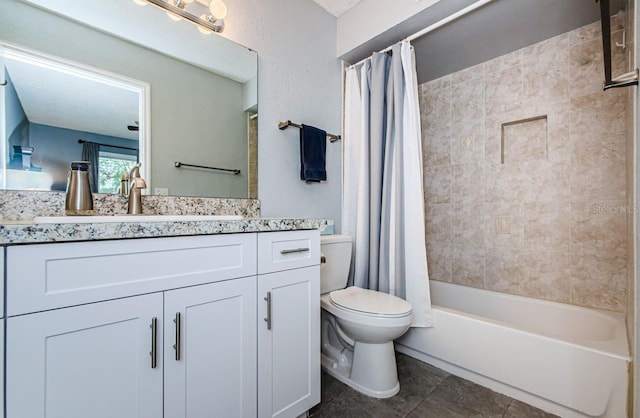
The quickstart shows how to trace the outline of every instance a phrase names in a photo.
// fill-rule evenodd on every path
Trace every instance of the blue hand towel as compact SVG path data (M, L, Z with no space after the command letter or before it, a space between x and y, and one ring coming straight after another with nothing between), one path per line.
M300 131L301 180L309 182L315 182L326 181L326 131L311 126L303 125Z

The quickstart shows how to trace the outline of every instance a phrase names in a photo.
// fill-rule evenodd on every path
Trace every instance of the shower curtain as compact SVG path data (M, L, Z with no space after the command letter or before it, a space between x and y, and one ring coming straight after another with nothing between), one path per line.
M343 231L354 238L355 248L352 264L352 282L355 286L386 292L407 300L413 307L413 327L433 326L428 280L425 236L420 115L414 51L408 40L393 46L391 56L385 53L375 53L358 68L352 67L347 70L345 98L344 200L343 209Z

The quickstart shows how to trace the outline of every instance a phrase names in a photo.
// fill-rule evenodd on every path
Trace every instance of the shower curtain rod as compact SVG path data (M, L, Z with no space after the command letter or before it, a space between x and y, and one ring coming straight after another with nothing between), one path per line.
M412 41L421 37L453 21L478 9L496 0L480 0L446 17L423 29L403 39L403 41ZM366 61L370 57L367 57L350 66L352 67L357 66ZM392 49L393 45L377 52L381 53L387 52Z

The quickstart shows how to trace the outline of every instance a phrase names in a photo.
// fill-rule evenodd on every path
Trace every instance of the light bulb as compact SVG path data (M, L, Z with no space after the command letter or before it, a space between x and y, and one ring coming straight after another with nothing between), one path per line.
M143 0L133 0L135 3L141 6L146 6L147 4L147 2Z
M218 20L224 19L227 15L228 10L226 4L221 0L212 0L209 6L209 9L214 18Z
M184 10L186 1L182 0L170 0L169 3L173 3L173 5L177 8ZM179 21L183 19L179 16L170 12L166 12L169 17L169 18L175 21Z
M207 35L214 33L212 31L202 26L198 25L197 26L198 29L202 34ZM201 21L202 20L207 21L207 17L206 14L204 14L200 16Z

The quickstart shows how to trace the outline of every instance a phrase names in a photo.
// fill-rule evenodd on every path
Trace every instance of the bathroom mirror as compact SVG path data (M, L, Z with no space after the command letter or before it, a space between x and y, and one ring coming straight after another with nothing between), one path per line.
M214 34L203 35L190 22L172 22L165 14L151 6L141 7L131 1L95 2L82 6L78 16L64 9L74 2L39 0L4 0L0 6L0 39L6 45L0 63L3 73L0 82L8 82L0 91L3 115L0 129L4 134L2 151L4 164L2 187L10 189L39 189L42 183L51 182L51 190L65 190L68 161L81 159L83 146L97 142L103 175L100 181L101 192L114 193L121 171L139 159L149 187L147 193L185 196L257 198L257 53ZM17 131L8 103L18 98L27 121ZM15 57L26 51L37 57L35 67L25 72L26 63ZM52 63L58 74L43 76ZM85 98L69 96L74 91L84 93ZM130 19L151 22L135 26ZM14 172L21 178L19 183L10 177ZM65 136L66 145L59 144L60 136ZM127 17L114 26L118 16ZM46 88L33 88L34 84L42 86L52 85ZM59 7L54 14L48 7ZM105 9L87 12L94 7Z
M0 130L1 154L0 188L11 190L65 190L70 161L85 159L98 168L99 175L91 185L94 191L100 193L115 193L120 185L120 177L138 162L148 162L150 151L148 130L149 84L3 42L0 42L0 57L4 70L0 78L5 128ZM142 177L150 177L150 164L145 163Z

